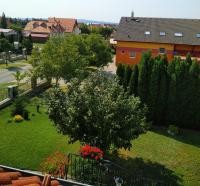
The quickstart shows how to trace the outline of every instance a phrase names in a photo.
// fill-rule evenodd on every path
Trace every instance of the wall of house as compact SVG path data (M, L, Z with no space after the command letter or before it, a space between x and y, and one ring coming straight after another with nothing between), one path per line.
M172 60L173 58L174 49L174 45L170 44L151 43L133 42L127 42L117 41L116 56L116 64L120 63L131 64L137 64L140 62L142 55L142 53L150 50L151 51L153 56L156 56L160 54L159 49L161 48L165 48L168 59L168 60ZM133 52L135 53L135 57L131 57L130 55L132 51Z
M188 52L190 53L192 57L200 57L200 46L183 45L175 45L174 48L174 52L176 55L185 56L186 56Z

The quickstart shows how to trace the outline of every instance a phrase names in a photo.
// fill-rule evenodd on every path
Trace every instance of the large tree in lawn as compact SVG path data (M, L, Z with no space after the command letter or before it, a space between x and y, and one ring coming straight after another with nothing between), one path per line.
M64 92L57 88L50 92L49 97L49 116L51 120L53 120L55 125L62 134L69 136L71 144L77 141L88 144L97 146L106 151L110 149L111 146L117 148L123 148L128 149L132 147L131 141L136 138L145 131L146 121L146 108L141 104L140 99L133 96L128 96L121 85L119 85L118 81L99 72L92 74L83 81L76 79L73 80L67 92Z
M50 39L43 48L41 54L41 59L40 68L43 75L48 79L50 79L55 78L56 82L56 86L57 85L59 80L63 78L66 80L68 80L76 75L80 69L86 65L85 61L83 62L80 54L78 51L78 46L77 46L73 43L71 41L70 37L51 37Z

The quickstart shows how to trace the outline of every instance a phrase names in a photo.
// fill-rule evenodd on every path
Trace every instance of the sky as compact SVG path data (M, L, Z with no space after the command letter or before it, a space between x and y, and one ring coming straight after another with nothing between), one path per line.
M33 18L31 17L37 18L60 17L95 20L104 21L114 22L119 23L121 16L130 16L133 10L136 17L157 17L180 18L196 18L200 19L200 0L0 0L0 13L5 12L6 16L13 17L27 18L26 17Z

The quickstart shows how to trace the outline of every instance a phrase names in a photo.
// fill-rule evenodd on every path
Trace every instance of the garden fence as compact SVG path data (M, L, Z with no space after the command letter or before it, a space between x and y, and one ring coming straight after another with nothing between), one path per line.
M0 102L8 98L8 92L7 88L0 88Z
M90 159L82 158L81 156L73 154L69 154L68 156L69 164L70 165L66 166L66 171L65 178L97 186L116 186L115 179L118 178L122 178L123 182L122 186L165 186L166 184L162 181L145 178L143 176L129 173L126 169L108 160L99 161L99 162L92 159Z

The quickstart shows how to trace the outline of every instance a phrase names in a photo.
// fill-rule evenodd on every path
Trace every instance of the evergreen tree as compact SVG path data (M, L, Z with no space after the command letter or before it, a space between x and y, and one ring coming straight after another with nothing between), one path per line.
M138 93L143 103L147 103L148 102L149 88L150 77L151 77L152 64L153 60L152 62L151 52L148 52L143 54L141 62L139 67L140 71L139 76L139 80Z
M3 32L2 31L0 35L0 39L6 38L5 37L5 36Z
M189 103L187 111L188 115L187 120L188 124L192 124L189 127L193 129L197 129L200 130L200 96L199 98L200 92L200 80L199 76L200 72L200 67L197 61L193 61L190 67L189 73L190 77L189 87L188 87L190 91L189 102Z
M2 28L6 29L7 27L7 22L6 17L4 12L2 13L1 22L0 23Z
M116 73L119 79L119 82L122 86L123 80L123 79L125 71L125 66L123 64L119 63L117 66L117 68Z
M155 119L156 115L155 115L157 111L157 102L159 94L160 84L160 66L159 61L155 61L153 65L152 70L151 77L149 85L149 97L148 104L150 112L150 119L153 121L157 120Z
M168 63L168 59L166 54L164 54L162 60L163 62L167 67Z
M132 72L132 70L130 66L131 65L125 65L125 70L123 80L123 85L125 89L126 90L127 90L131 76Z
M189 52L186 56L186 61L190 66L192 63L191 54Z
M129 94L131 95L133 94L134 96L138 96L138 83L139 73L139 69L137 64L135 64L133 68L133 69L130 80L129 85Z

